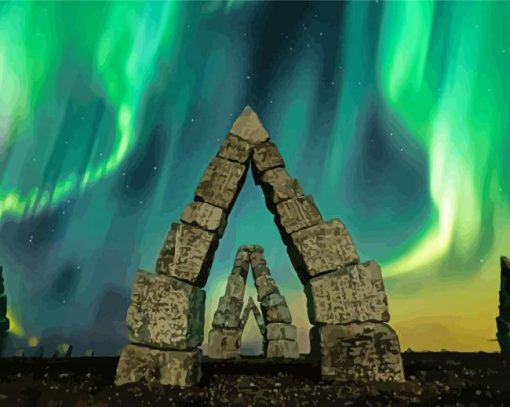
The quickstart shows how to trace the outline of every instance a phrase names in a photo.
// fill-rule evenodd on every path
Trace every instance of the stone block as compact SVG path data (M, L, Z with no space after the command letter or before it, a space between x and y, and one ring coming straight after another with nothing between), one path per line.
M209 332L208 343L208 357L214 359L237 359L241 357L240 353L241 341L241 331L238 329L213 329Z
M278 322L285 323L292 323L292 318L288 307L284 297L278 294L271 294L263 299L260 303L261 304L262 312L266 325L272 323Z
M220 237L222 236L227 223L227 219L225 211L217 207L204 202L192 202L186 207L181 216L181 221L192 226L196 226L207 231L215 233Z
M267 344L266 355L267 359L295 359L299 358L299 352L298 343L293 340L280 339L278 340L269 340Z
M300 230L308 228L321 222L322 218L318 209L315 205L312 198L308 196L303 196L284 201L278 204L276 207L277 218L276 219L281 231L285 235L289 235Z
M389 321L390 317L388 310L387 298L385 292L380 268L376 262L372 261L352 266L312 278L306 285L305 289L308 305L308 315L312 324L344 324L352 322L364 322L368 321L383 322Z
M271 323L266 326L267 332L267 340L279 340L283 339L290 340L297 340L297 331L296 326L290 324L276 323Z
M302 282L305 283L312 277L350 265L358 263L359 259L355 247L347 230L341 221L337 219L334 219L291 234L291 242L288 248L288 253L292 263L298 274Z
M222 158L232 161L238 162L242 164L246 163L249 157L251 146L248 142L237 136L233 134L228 134L221 146L217 155Z
M278 167L284 167L285 165L284 161L277 148L273 143L267 142L253 147L252 153L252 157L251 161L254 172L258 175L262 173L267 170Z
M217 157L211 161L204 173L200 182L195 192L196 197L195 201L204 201L208 203L222 208L229 212L234 203L237 196L244 182L247 166Z
M242 300L229 296L224 296L220 297L218 307L214 315L213 322L213 327L218 328L238 328L239 326L242 308L243 304Z
M256 113L247 105L235 122L229 132L252 144L257 144L265 142L269 139L267 132L263 127Z
M268 273L263 273L256 278L255 279L255 285L257 290L258 298L259 303L264 298L272 294L280 294L279 289L278 289L274 280Z
M250 260L250 253L246 251L242 250L237 251L232 271L232 274L238 274L240 275L246 280L247 275L249 270Z
M173 223L161 251L156 266L156 273L162 274L179 279L200 287L204 286L207 280L214 254L218 244L218 237L214 234L193 226L179 224Z
M254 267L252 265L252 274L254 281L259 278L263 276L270 276L270 272L269 268L266 265L260 264L258 266Z
M263 253L257 251L255 252L250 253L250 261L252 269L254 269L260 266L266 266L266 262Z
M281 202L287 200L299 197L305 195L298 181L290 177L290 176L284 168L275 168L266 171L260 176L255 175L255 180L257 184L260 184L263 190L267 206L271 212L276 213L276 205Z
M139 271L132 291L131 302L127 315L128 337L130 341L159 348L166 348L182 350L192 348L201 344L203 340L203 334L205 303L205 291L171 277Z
M144 381L148 384L158 383L162 385L168 385L186 387L198 384L202 375L201 368L202 354L199 349L195 349L188 351L177 351L153 349L137 345L130 344L123 349L118 363L115 384L117 386Z
M319 328L315 327L311 329L319 331L318 335L311 335L320 339L321 345L321 366L323 379L332 379L349 382L354 381L359 382L388 381L403 382L405 379L398 337L393 329L386 324L380 323L365 322L365 323L353 323L346 325L327 325ZM310 346L317 346L313 342Z
M241 275L236 273L232 273L227 280L227 284L225 294L227 296L233 297L241 301L243 300L245 291L245 279Z

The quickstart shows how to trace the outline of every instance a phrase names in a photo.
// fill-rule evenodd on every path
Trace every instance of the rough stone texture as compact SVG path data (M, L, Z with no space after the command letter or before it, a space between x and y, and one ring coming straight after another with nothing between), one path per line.
M222 158L241 163L245 164L249 158L250 150L252 146L246 141L233 134L228 134L226 138L222 144L217 155Z
M290 324L276 323L271 323L266 326L267 330L267 340L278 340L282 339L291 340L297 340L297 330L295 326Z
M231 133L252 144L257 144L265 142L269 139L269 137L266 131L263 127L256 113L247 105L234 123L229 133Z
M209 332L208 343L208 347L207 356L214 359L236 359L240 358L241 336L242 331L239 329L213 329Z
M369 321L384 322L389 321L390 317L388 310L387 298L385 292L380 268L376 262L372 261L352 266L312 278L305 286L305 291L308 303L308 315L312 324L343 324L356 321L361 322Z
M295 359L299 358L299 352L298 343L293 340L280 339L278 340L269 340L267 344L266 355L268 359L282 358L287 359Z
M277 322L286 323L292 323L292 318L288 307L284 297L278 294L272 294L264 298L261 302L262 313L266 324Z
M222 208L229 212L234 203L239 192L242 187L247 166L240 164L218 157L212 160L204 173L195 193L197 201L203 201Z
M198 288L170 277L139 271L134 284L131 299L131 304L128 310L127 317L128 337L131 342L139 343L159 348L184 349L195 347L201 344L203 340L204 312L205 302L205 292Z
M213 322L213 327L218 328L237 328L239 325L240 317L243 305L242 301L233 297L227 296L222 296L219 301L217 310L214 315Z
M254 280L255 280L260 277L266 275L270 275L270 271L266 264L258 264L257 266L253 266L252 264L252 275Z
M250 260L250 253L244 249L239 248L236 254L232 271L232 274L238 274L242 276L245 281L249 270Z
M358 263L359 259L355 247L347 230L341 221L337 219L333 219L294 233L290 236L292 241L288 248L289 256L302 282L306 283L310 278L323 273L331 271L350 265Z
M272 294L280 294L279 290L276 285L275 280L267 273L262 273L259 277L255 278L255 284L257 291L258 297L258 301L262 301L262 299Z
M255 252L250 253L250 262L253 270L254 268L261 266L266 266L266 262L263 253L257 251Z
M229 277L227 283L225 294L227 296L233 297L241 301L243 300L245 289L245 279L240 274L236 273L232 273Z
M284 234L289 235L293 233L317 224L322 220L321 214L310 196L303 196L281 202L276 206L277 220Z
M263 337L267 336L266 335L266 325L261 313L259 309L255 304L252 297L249 297L248 301L243 311L239 326L242 331L246 325L251 311L252 311L256 321L260 332Z
M271 212L276 213L276 205L281 202L286 200L295 198L300 196L304 196L304 193L298 181L290 177L290 176L284 168L275 168L266 171L260 176L255 175L255 180L257 184L260 184L263 190L267 206Z
M191 202L185 209L181 216L181 222L194 226L197 226L205 230L215 233L220 237L223 235L227 222L226 214L222 209L209 204L205 202Z
M216 235L210 232L205 231L197 227L173 223L160 253L156 266L156 273L162 274L182 280L203 288L207 280L213 256L218 244L218 239Z
M321 356L321 371L324 379L334 379L344 381L370 382L375 381L393 381L400 382L404 381L404 373L398 338L394 330L386 324L366 322L366 323L353 323L346 325L327 325L319 328L313 326L311 334L311 347L318 347L317 341L320 340Z
M179 351L159 350L131 344L123 349L118 363L115 384L117 386L123 385L129 383L139 382L143 380L148 384L157 383L164 385L168 385L185 387L198 384L202 376L201 367L202 354L200 350L196 349L189 351Z
M267 142L254 147L252 151L252 158L251 162L253 167L252 167L256 174L258 175L267 170L278 167L284 167L285 165L284 161L277 148L275 144Z

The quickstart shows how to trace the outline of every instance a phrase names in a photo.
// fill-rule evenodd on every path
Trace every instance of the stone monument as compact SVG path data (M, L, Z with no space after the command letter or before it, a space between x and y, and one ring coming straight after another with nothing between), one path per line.
M323 378L350 381L404 381L404 374L397 333L388 325L389 313L380 269L376 262L360 263L355 246L345 225L338 219L324 220L312 198L304 193L298 182L290 176L276 145L271 142L257 115L250 107L246 107L235 121L213 160L209 163L195 192L194 200L183 211L180 223L172 224L157 261L154 273L138 272L133 288L127 319L129 345L122 350L117 369L116 385L144 380L164 384L186 386L197 384L201 377L201 351L197 348L203 341L205 285L216 248L225 228L228 216L242 187L250 164L255 181L263 190L268 209L272 212L291 261L304 286L307 297L309 318L314 327L310 331L312 353L319 355ZM278 294L271 294L263 301L266 317L276 318L276 313L283 312L282 301ZM259 260L250 257L251 266ZM286 323L286 315L277 315ZM274 343L275 353L281 345Z

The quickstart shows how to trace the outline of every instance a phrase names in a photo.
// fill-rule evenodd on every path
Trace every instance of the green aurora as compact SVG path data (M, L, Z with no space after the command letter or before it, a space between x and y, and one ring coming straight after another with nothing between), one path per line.
M350 3L172 2L50 2L29 1L0 3L0 221L2 225L1 257L14 332L18 340L44 343L80 335L84 347L104 345L106 354L121 346L124 310L111 311L126 304L137 267L151 270L170 224L177 220L201 175L236 116L247 103L253 106L281 151L290 172L314 198L325 218L339 217L346 223L364 260L377 259L383 267L393 321L405 347L437 349L494 350L498 258L508 250L510 175L504 159L509 149L509 107L504 95L509 94L510 4L495 2L354 2ZM260 193L249 178L229 220L228 230L219 247L206 291L209 319L223 289L237 246L248 243L262 244L278 284L286 289L303 342L307 335L303 293ZM113 337L103 333L110 316L114 321Z

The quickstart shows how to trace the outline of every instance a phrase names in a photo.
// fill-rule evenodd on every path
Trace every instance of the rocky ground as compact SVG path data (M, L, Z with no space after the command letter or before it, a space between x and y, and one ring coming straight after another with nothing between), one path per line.
M184 389L157 386L150 389L140 384L116 388L112 385L118 358L81 358L62 360L38 359L0 359L0 406L108 406L112 405L133 406L205 405L216 406L296 406L361 405L374 406L403 405L497 406L510 405L510 362L498 354L476 353L404 353L404 359L407 381L403 384L386 384L358 385L325 382L315 379L319 373L318 367L301 360L291 363L271 363L255 358L225 363L218 363L205 359L203 366L204 377L200 386Z

